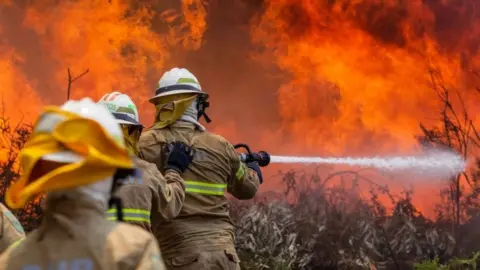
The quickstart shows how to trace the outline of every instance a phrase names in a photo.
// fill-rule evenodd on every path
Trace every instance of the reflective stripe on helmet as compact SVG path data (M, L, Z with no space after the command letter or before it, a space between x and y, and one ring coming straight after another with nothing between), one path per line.
M155 93L155 95L157 95L168 92L178 90L189 90L198 92L202 94L204 94L204 92L198 88L194 86L190 85L182 84L176 84L178 85L174 85L162 87L157 89Z
M114 112L119 113L128 113L126 114L136 115L135 110L132 108L131 107L119 106L119 107L115 109L117 110Z
M198 85L198 82L193 78L187 78L181 77L183 78L180 78L177 80L177 84L189 83Z
M126 221L139 222L143 222L150 223L150 212L147 210L131 208L124 208L123 210L122 208L123 216L123 220ZM107 211L107 219L109 220L116 221L117 219L117 209L113 208L112 208Z
M225 193L225 188L228 186L225 184L221 184L209 183L194 181L184 181L186 188L185 192L190 193L195 193L207 195L224 195Z
M133 124L141 126L141 124L133 118L125 114L121 113L112 113L117 120L122 120L130 122Z

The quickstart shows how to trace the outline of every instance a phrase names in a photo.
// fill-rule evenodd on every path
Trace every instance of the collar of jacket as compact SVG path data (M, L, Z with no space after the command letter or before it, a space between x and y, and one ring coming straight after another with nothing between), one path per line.
M192 132L197 129L196 125L190 122L182 121L178 121L174 123L170 125L169 124L169 128L180 129L184 129L191 130Z
M45 215L54 214L60 214L68 218L74 219L79 216L90 215L105 215L106 206L96 201L90 199L80 192L70 191L67 193L55 194L51 194L47 195L46 200L46 204Z
M188 122L194 124L196 128L197 129L203 132L204 131L207 129L202 125L194 118L189 115L182 115L181 118L176 122Z
M46 198L46 206L41 224L36 235L36 241L42 241L48 231L57 234L65 234L70 238L78 239L85 236L85 228L89 228L93 224L100 226L103 221L107 222L106 217L106 207L102 205L98 202L86 199L85 195L74 191L72 192L56 194L48 194Z

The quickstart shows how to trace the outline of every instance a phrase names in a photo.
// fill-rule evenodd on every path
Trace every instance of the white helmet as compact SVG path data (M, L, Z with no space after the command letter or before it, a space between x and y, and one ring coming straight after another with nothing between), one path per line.
M134 103L128 95L117 92L113 92L104 95L97 103L104 106L113 114L116 119L118 124L135 125L141 126L139 119L139 114L137 109Z
M150 102L157 98L176 94L191 93L195 93L204 96L208 96L208 94L203 91L197 79L191 72L186 69L182 68L176 68L176 67L168 71L163 74L158 83L158 88L156 89L155 96L150 99Z
M116 120L109 111L95 103L89 98L84 98L78 101L70 100L63 104L60 108L66 111L74 113L86 118L91 119L97 122L119 143L124 146L123 134L121 128L116 122ZM71 151L63 151L42 156L43 160L60 162L63 163L69 163L78 162L84 158Z

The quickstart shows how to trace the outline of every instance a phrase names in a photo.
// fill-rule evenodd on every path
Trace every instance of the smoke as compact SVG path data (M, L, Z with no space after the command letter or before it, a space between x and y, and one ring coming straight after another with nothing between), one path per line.
M376 157L309 157L287 156L271 156L271 163L294 163L317 164L345 165L363 167L371 167L385 171L390 171L411 173L420 176L445 178L453 176L465 170L466 162L462 157L455 153L444 151L429 151L423 155L413 156Z

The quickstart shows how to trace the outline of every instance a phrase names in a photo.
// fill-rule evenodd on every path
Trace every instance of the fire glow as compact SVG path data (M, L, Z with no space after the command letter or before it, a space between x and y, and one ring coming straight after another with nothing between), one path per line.
M257 148L288 155L341 156L369 156L412 155L417 147L416 135L420 133L419 124L437 125L441 104L432 89L431 70L441 73L444 86L458 89L465 98L469 112L477 127L480 123L477 92L478 76L473 74L479 64L480 24L479 2L472 0L375 1L365 0L307 1L287 0L243 1L196 0L182 1L131 1L127 0L61 1L40 0L36 1L0 1L0 92L6 114L14 120L32 121L43 104L60 104L66 100L67 68L77 75L89 68L89 73L73 84L72 99L87 96L97 99L106 92L117 90L131 95L141 111L141 120L147 127L152 123L154 111L148 101L162 72L173 66L181 65L192 70L212 99L211 115L214 121L208 128L221 134L233 142L246 142ZM262 188L270 187L267 181Z

